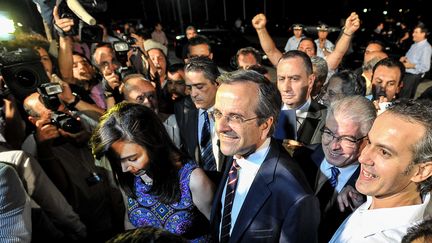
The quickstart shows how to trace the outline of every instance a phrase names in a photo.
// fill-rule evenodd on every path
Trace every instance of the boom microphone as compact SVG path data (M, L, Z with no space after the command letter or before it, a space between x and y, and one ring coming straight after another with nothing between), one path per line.
M76 15L83 21L89 25L94 25L96 24L96 20L89 14L87 12L82 6L79 2L78 0L66 0L67 5L74 14Z

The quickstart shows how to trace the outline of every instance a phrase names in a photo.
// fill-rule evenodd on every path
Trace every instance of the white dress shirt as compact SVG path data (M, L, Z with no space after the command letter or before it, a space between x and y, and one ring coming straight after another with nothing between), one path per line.
M407 229L412 226L421 222L426 218L432 216L432 205L430 205L430 192L423 197L423 204L391 208L369 209L372 202L372 197L368 196L367 201L351 214L342 224L333 236L329 243L361 243L368 242L372 243L389 242L401 242L403 236L407 233Z
M234 158L239 166L237 184L234 199L232 206L231 215L231 224L230 235L231 233L236 221L246 197L251 186L259 169L268 153L270 148L270 143L271 139L267 138L263 144L253 153L247 157L247 159L234 156ZM225 185L224 190L222 194L221 201L222 205L221 210L221 215L223 215L223 211L226 191L226 187L227 181L225 181ZM222 220L220 226L221 228Z

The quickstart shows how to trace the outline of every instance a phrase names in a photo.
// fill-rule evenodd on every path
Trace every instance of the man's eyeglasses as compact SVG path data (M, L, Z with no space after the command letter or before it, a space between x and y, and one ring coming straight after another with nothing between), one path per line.
M156 93L154 92L146 92L136 97L135 101L140 104L143 104L145 100L146 99L151 100L155 100L156 98Z
M236 114L223 115L220 111L216 110L209 112L209 114L211 119L213 119L213 121L218 121L224 117L226 118L227 123L234 125L239 125L244 123L248 121L256 119L261 117L256 116L251 118L244 118L243 116Z
M329 129L325 127L321 129L322 135L322 142L327 145L331 143L335 138L337 143L338 141L342 147L349 148L353 148L361 141L365 138L367 137L367 135L360 138L356 138L352 136L347 135L337 136Z

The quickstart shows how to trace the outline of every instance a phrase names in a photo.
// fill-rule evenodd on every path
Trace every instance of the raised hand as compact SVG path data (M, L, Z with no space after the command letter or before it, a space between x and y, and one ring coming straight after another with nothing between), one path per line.
M266 27L266 24L267 20L265 15L261 13L259 14L257 14L252 20L252 24L254 28L258 30L258 29L262 29Z

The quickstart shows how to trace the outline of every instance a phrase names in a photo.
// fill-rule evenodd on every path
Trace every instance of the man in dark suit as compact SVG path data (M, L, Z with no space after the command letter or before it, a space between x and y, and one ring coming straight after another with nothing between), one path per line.
M214 242L317 242L317 229L319 222L319 205L299 167L278 143L271 139L271 135L274 130L274 124L280 111L281 98L273 84L259 73L249 70L239 70L222 77L220 86L217 92L215 105L212 116L215 121L216 132L220 141L220 149L223 154L235 158L228 163L214 200L211 213L212 235Z
M217 185L220 179L222 169L224 165L224 157L220 155L217 143L217 138L214 133L214 122L208 117L208 113L212 111L214 105L216 92L218 88L218 84L216 80L220 74L214 62L208 58L203 57L190 58L185 67L186 88L190 90L190 97L186 97L175 104L175 114L179 127L182 146L181 148L202 167L213 182Z
M376 116L376 112L372 103L363 96L351 96L332 102L328 110L325 126L323 130L322 140L322 144L309 145L298 149L294 152L294 159L298 162L320 202L321 216L321 221L319 229L319 242L328 242L332 235L347 216L351 213L353 209L361 204L364 200L363 196L357 193L354 188L356 179L358 178L360 168L358 161L360 153L367 143L365 138ZM351 194L356 196L352 198L347 195Z
M276 138L283 139L294 139L306 145L320 143L321 135L321 130L323 126L326 113L326 108L311 98L311 93L315 78L312 63L309 57L303 52L294 50L283 54L277 66L277 86L282 98L283 105L280 120L284 119L284 114L289 110L295 111L295 124L292 124L295 128L294 137L277 137L280 133L280 129L290 129L286 127L279 127L276 131Z

